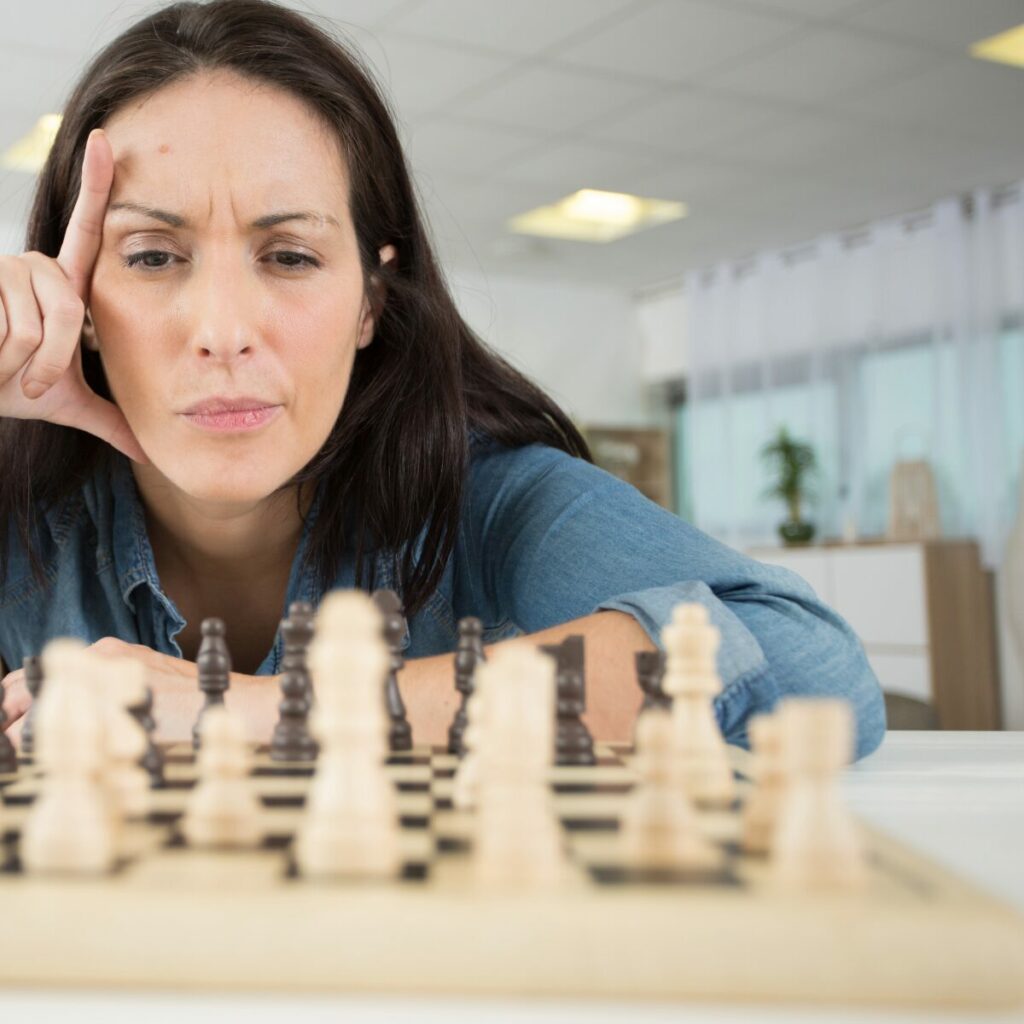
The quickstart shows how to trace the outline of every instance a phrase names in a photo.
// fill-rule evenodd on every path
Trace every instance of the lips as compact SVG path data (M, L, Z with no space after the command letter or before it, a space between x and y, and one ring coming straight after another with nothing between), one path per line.
M215 396L199 401L183 411L183 415L214 415L222 413L251 411L273 407L279 404L265 399L249 396Z
M283 406L260 397L240 395L214 395L199 401L180 414L187 423L207 434L238 434L258 431L282 415Z

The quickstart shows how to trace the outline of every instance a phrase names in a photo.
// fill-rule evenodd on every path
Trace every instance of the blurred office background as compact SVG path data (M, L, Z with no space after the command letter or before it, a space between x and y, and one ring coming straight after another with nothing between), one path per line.
M947 728L1024 728L1024 523L1021 502L1024 427L1024 0L372 0L320 0L290 5L322 17L367 56L392 101L446 274L467 320L483 337L552 392L588 433L599 462L717 538L800 572L856 626L889 695L894 724ZM0 251L20 252L35 176L30 157L90 54L154 5L139 2L38 0L4 8L0 37ZM778 527L788 518L790 540L814 530L810 542L784 546Z

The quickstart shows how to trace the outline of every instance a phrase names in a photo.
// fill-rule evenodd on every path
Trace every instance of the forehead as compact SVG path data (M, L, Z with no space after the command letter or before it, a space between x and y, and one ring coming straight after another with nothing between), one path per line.
M279 87L246 79L232 72L204 72L163 87L115 112L103 126L113 149L116 170L111 199L118 199L140 185L161 189L160 200L170 195L184 202L190 196L227 194L263 205L316 200L336 210L347 206L349 181L346 164L336 133L300 98ZM145 201L156 202L156 198L147 194Z

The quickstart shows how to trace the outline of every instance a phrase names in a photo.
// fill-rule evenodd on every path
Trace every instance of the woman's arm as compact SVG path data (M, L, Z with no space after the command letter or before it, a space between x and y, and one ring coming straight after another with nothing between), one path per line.
M490 627L509 621L529 635L562 623L584 620L606 610L629 614L654 645L661 646L660 631L670 620L673 607L682 602L702 603L722 636L717 664L724 688L714 703L720 726L730 742L746 744L746 724L752 714L771 710L779 698L788 694L841 696L850 702L856 719L858 758L876 748L885 732L883 695L856 636L844 620L818 599L810 586L793 572L758 562L722 544L644 497L633 487L581 459L539 444L511 450L495 444L477 453L470 475L463 529L461 565L456 565L454 614L476 614ZM636 687L631 669L618 679L621 701Z
M586 695L586 711L583 717L595 739L628 741L643 697L635 680L634 651L654 650L655 646L633 617L617 611L605 611L530 634L509 638L499 642L502 646L516 644L555 644L574 633L584 636ZM447 732L462 697L454 688L454 653L409 660L399 674L399 683L416 743L443 744L447 742ZM484 647L489 651L495 644Z

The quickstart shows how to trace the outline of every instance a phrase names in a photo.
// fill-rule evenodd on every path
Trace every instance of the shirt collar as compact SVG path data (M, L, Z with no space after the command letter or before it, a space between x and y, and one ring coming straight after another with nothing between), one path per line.
M122 598L134 614L136 610L134 590L143 583L147 585L170 619L172 637L184 627L186 622L174 604L161 588L146 524L144 506L127 458L119 453L111 453L109 472L113 530L112 544L114 565ZM322 488L318 485L304 523L299 545L291 568L283 613L293 601L318 602L315 568L303 564L310 533L321 506ZM275 674L279 671L283 652L283 639L279 630L273 647L257 671L258 675Z

